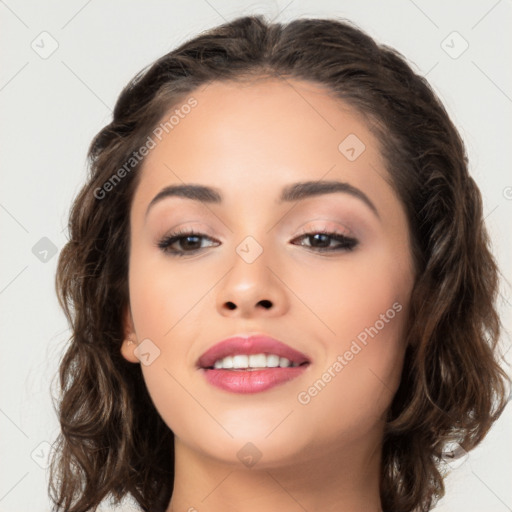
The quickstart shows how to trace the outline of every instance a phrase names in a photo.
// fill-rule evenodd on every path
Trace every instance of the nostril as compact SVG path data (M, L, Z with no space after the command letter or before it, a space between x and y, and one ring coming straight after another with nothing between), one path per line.
M272 304L269 300L263 300L259 302L262 306L268 309L269 308L273 305Z
M227 302L226 304L227 304L228 309L232 310L236 308L236 305L235 304L231 302Z

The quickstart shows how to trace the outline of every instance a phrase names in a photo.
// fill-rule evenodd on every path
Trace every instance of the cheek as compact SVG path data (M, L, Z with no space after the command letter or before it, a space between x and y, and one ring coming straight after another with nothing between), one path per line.
M314 432L325 439L347 445L365 437L371 432L383 428L385 421L385 415L391 403L399 382L404 352L395 345L377 345L383 341L376 338L365 347L352 348L353 355L349 362L345 353L338 361L339 367L335 363L326 367L326 371L311 380L310 385L297 397L302 409L300 414L302 419L301 428Z
M167 259L149 252L145 252L137 248L132 252L129 271L130 303L138 340L149 339L154 345L150 364L140 364L146 386L157 411L164 421L175 434L186 437L188 432L199 429L195 419L204 417L204 410L191 398L190 369L192 364L190 348L190 340L195 340L200 333L205 320L204 310L206 303L211 300L209 292L218 280L216 269L198 265L183 265L177 270L176 264L170 265ZM210 427L216 428L215 422Z
M311 301L315 301L322 320L331 329L331 335L324 336L325 357L311 374L307 383L296 398L304 410L305 423L311 418L320 420L325 437L334 431L344 432L346 436L359 436L381 423L400 382L405 346L403 342L411 282L411 278L407 270L407 264L396 260L390 253L366 260L362 259L340 266L336 272L332 271L318 276L323 293L316 291L307 295ZM311 283L306 279L303 289L311 289Z
M384 247L377 250L351 254L342 260L329 261L306 272L299 265L286 278L293 283L294 290L311 312L301 321L316 322L324 340L325 347L330 353L333 349L343 352L353 339L359 336L364 340L366 330L376 325L380 337L396 338L394 331L401 323L405 315L405 308L408 303L412 283L405 255L397 257Z
M391 403L400 382L405 348L403 341L404 328L407 311L399 300L391 301L392 294L383 293L379 296L371 295L359 307L364 306L365 311L344 321L342 314L337 324L338 334L336 341L332 343L327 351L328 355L324 365L309 376L307 382L297 396L303 422L301 428L312 432L320 427L319 435L334 442L349 443L362 438L373 430L383 427L386 413Z
M198 303L206 299L208 294L216 280L216 274L213 270L208 273L193 265L184 265L179 267L175 264L171 266L164 256L155 256L147 257L134 255L130 264L130 301L138 336L154 339L156 343L165 343L180 326L183 318L186 323L193 322L199 314L201 308L197 307Z

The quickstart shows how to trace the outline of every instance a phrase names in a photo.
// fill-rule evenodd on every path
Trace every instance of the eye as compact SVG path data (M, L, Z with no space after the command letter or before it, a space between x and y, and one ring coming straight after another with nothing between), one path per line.
M165 253L175 256L183 256L189 254L194 254L204 248L201 243L204 240L209 240L215 242L214 240L202 233L196 232L193 230L179 230L166 236L157 243L158 247Z
M318 252L326 252L349 251L353 250L359 243L356 239L337 232L333 232L321 230L313 232L305 233L293 241L305 239L309 241L309 245L304 245ZM338 245L331 246L333 241Z
M218 245L220 243L202 233L191 230L179 230L166 236L158 242L158 246L163 252L172 256L178 256L193 255L206 247L202 245L202 242L207 241L213 242L210 246ZM310 248L316 252L327 252L350 251L356 247L359 241L354 238L347 236L337 232L325 231L316 231L305 233L292 241L303 240L307 240L310 245L302 244L295 244ZM334 241L335 246L331 246Z

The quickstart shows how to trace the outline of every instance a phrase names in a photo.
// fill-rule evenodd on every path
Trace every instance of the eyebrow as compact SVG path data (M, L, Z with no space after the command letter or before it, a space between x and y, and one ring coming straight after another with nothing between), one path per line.
M304 182L300 182L285 186L282 190L279 198L278 203L299 201L316 196L335 193L343 193L348 194L360 200L371 209L374 214L380 219L379 213L373 202L369 199L367 195L359 189L348 183L336 181L308 181ZM164 188L151 200L146 211L146 216L155 204L169 197L178 197L213 204L218 204L222 202L222 196L219 189L207 186L194 184L183 184L179 185L171 185Z

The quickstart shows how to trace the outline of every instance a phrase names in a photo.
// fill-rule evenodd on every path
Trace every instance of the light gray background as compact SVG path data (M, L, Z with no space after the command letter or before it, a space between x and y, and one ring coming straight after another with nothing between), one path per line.
M451 1L401 0L385 1L271 1L197 0L129 2L125 1L74 0L69 2L0 0L1 63L0 67L1 145L0 229L1 233L0 295L2 335L0 385L0 512L50 511L46 490L47 476L44 467L49 446L59 430L48 390L68 335L66 321L57 304L53 286L58 254L52 255L51 246L58 252L66 241L66 223L71 201L85 179L85 155L92 136L111 120L111 111L120 90L137 71L185 40L210 27L243 14L262 13L283 22L296 17L348 17L380 41L392 45L402 52L435 88L464 137L471 162L471 171L482 190L488 225L503 274L511 281L512 185L511 161L512 123L512 42L511 38L512 4L511 0ZM512 510L511 414L510 406L485 440L447 480L447 496L436 509L440 512L504 512ZM501 309L505 326L511 330L511 287L502 286ZM510 336L503 336L503 345L510 347ZM49 56L53 44L59 47Z

